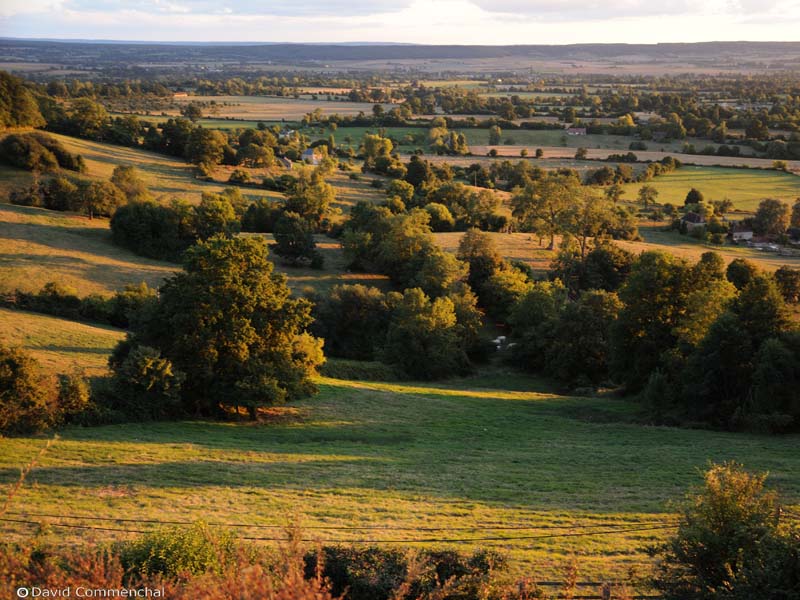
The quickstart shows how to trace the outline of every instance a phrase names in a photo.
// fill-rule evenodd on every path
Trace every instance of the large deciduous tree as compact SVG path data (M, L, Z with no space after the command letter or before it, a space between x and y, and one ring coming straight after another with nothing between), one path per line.
M323 360L321 341L304 332L311 322L310 305L306 300L293 298L283 275L275 272L268 256L266 243L260 238L226 238L217 236L190 248L184 256L184 272L172 278L161 288L158 300L138 321L127 343L128 347L147 346L156 350L186 377L181 390L184 411L201 415L221 415L225 407L245 407L254 419L259 407L278 404L312 393L315 389L310 377ZM123 364L125 356L117 356L117 364Z

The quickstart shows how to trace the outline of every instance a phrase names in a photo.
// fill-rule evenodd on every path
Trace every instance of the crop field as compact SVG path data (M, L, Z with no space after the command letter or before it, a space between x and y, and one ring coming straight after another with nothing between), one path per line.
M746 211L755 211L760 201L766 198L778 198L791 205L800 197L800 176L772 170L685 166L677 171L660 176L649 182L659 193L658 202L682 205L688 192L693 187L701 191L708 200L720 200L727 198L733 202L735 209ZM634 184L625 185L625 197L633 200L641 184Z
M326 101L323 96L317 100L276 97L260 96L189 96L175 98L174 102L179 105L194 102L206 102L215 101L219 111L216 117L232 117L237 119L270 121L281 120L300 120L306 114L319 109L325 114L356 115L360 112L371 114L373 103L367 103L344 101ZM388 111L393 105L383 104L384 109ZM178 114L177 110L173 113Z
M687 487L696 483L707 461L741 460L754 470L770 470L772 483L795 504L800 500L800 457L796 451L799 436L773 437L644 426L637 423L637 407L621 399L560 396L535 379L504 372L492 372L443 384L375 383L319 378L320 395L274 412L272 422L262 425L204 422L154 423L66 429L38 465L10 509L13 514L27 514L44 523L87 523L61 520L58 515L222 522L280 526L297 521L311 540L376 540L409 547L495 547L511 556L515 572L542 578L560 577L567 562L577 559L582 577L623 577L631 566L642 570L648 559L643 548L671 530L659 528L671 517L667 502L679 500ZM45 442L40 437L0 439L0 482L10 485ZM118 538L120 533L54 528L59 544ZM239 536L280 537L279 530L238 528ZM16 540L23 527L3 525L4 535ZM110 523L113 528L150 529L152 525ZM352 531L311 529L328 526L366 528ZM493 529L512 526L533 528L522 530ZM469 542L487 537L512 539Z
M110 327L81 323L44 315L0 308L0 341L8 345L21 347L37 360L47 374L82 372L89 376L107 373L107 361L112 349L124 336L124 332Z

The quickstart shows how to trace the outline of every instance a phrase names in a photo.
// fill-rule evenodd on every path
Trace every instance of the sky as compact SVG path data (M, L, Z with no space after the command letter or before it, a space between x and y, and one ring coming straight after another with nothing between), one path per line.
M645 43L741 40L758 41L800 41L800 0L535 0L120 0L0 0L0 37L161 41L308 42L392 42L434 44L554 44L608 42Z

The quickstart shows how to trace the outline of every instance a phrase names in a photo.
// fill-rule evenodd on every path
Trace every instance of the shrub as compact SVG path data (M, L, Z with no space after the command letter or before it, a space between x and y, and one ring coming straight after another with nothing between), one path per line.
M762 598L796 598L800 593L800 580L796 576L800 562L800 550L797 531L787 530L776 516L778 508L776 493L764 489L766 475L750 475L740 465L730 463L711 467L705 474L705 486L688 497L682 509L678 532L665 543L650 550L658 560L652 583L666 600L694 600Z
M221 574L236 558L238 549L234 536L227 532L213 533L201 522L189 527L172 527L149 533L131 541L119 543L114 547L122 565L127 571L145 575L155 575L172 576L190 574L210 573Z
M325 364L320 370L320 374L326 377L337 379L361 381L396 381L404 378L402 374L398 372L390 366L377 361L355 360L336 358L328 358Z
M443 600L469 600L486 597L486 587L495 572L505 569L506 561L496 552L480 550L470 556L451 550L439 550L421 551L412 556L398 549L389 549L378 547L357 548L341 546L326 546L318 553L308 553L305 558L306 578L311 578L321 565L323 577L330 581L332 594L346 593L347 600L377 600L431 598Z
M157 349L144 346L131 347L129 343L122 349L129 350L123 358L117 351L110 361L114 374L112 382L113 388L113 403L112 408L121 412L130 418L155 420L173 417L181 415L181 387L186 375L174 369L172 363L161 355Z

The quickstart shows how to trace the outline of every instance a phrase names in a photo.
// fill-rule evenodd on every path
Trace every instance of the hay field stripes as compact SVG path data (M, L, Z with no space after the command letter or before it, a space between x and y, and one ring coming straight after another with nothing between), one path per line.
M535 378L499 371L438 384L357 382L319 377L320 395L275 411L268 425L204 422L130 424L83 429L69 427L32 473L11 511L42 523L73 523L36 514L165 521L204 521L259 526L237 529L241 537L275 538L274 532L295 521L311 540L397 540L399 546L429 547L456 546L467 551L489 545L508 553L520 573L556 577L573 556L579 559L583 574L621 578L629 567L641 567L648 562L642 547L662 538L672 517L664 503L682 496L687 484L696 483L706 460L744 459L752 469L770 469L773 483L795 504L800 496L795 435L780 438L642 426L635 422L635 405L614 398L580 398L556 395ZM16 467L37 451L41 438L0 439L0 482L9 483L16 477ZM68 544L115 539L123 533L59 528L59 539ZM23 538L31 529L21 524L0 526L13 539ZM120 522L118 529L140 529Z

